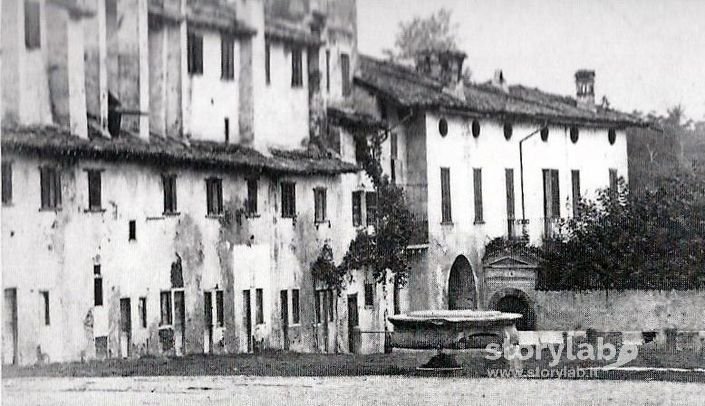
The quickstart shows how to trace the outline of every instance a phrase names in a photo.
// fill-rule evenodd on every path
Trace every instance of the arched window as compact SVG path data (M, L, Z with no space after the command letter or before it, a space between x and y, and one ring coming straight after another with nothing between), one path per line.
M481 130L480 124L477 120L473 120L472 125L472 134L474 138L478 138L480 134L480 130Z
M439 133L444 137L447 135L448 131L448 124L446 119L445 118L441 118L439 121L438 125Z
M570 128L570 138L572 142L573 143L577 143L579 136L579 129L575 126Z
M540 133L542 141L547 142L549 134L549 128L546 126L541 129Z
M507 122L507 123L504 124L504 135L506 140L510 140L512 136L513 131L513 127L512 124Z
M614 145L614 144L616 140L616 130L612 128L608 130L608 140L610 144L610 145Z

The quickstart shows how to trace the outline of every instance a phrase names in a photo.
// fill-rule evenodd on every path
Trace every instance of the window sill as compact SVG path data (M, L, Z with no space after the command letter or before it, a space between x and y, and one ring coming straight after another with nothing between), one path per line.
M485 223L485 221L483 220L475 220L473 224L476 225L484 225Z
M179 212L163 212L162 215L164 217L174 217L179 216L182 214Z
M249 219L253 219L260 218L261 216L261 214L257 213L245 213L245 218Z
M103 208L91 208L89 209L84 209L84 213L103 213L107 210Z
M58 208L41 208L40 207L39 212L58 212L62 211L62 208L60 207L56 207Z

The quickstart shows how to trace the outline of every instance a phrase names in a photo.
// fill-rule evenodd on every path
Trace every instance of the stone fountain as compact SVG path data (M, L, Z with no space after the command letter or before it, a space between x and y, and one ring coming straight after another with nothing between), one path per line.
M417 349L435 349L439 351L425 366L418 369L444 370L461 369L453 357L441 351L445 349L484 349L490 344L498 344L504 348L518 345L518 338L515 321L522 317L521 314L496 311L462 310L426 310L411 312L407 314L390 316L388 318L395 328L391 340L390 347L394 348Z

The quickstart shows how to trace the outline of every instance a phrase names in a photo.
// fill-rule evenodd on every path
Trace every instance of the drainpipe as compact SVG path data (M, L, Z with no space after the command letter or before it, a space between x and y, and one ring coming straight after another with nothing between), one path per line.
M539 132L548 125L545 122L543 125L529 134L522 138L519 142L520 166L520 174L521 196L522 220L522 234L526 225L525 206L524 178L523 153L523 142L524 142Z

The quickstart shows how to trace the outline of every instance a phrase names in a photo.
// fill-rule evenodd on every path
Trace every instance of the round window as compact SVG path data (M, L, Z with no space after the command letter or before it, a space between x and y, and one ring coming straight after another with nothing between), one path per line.
M480 130L481 130L480 124L477 120L473 120L472 125L472 134L474 138L478 138L480 134Z
M613 145L615 143L616 139L616 130L614 129L609 129L608 132L608 140L610 144L611 145Z
M577 127L571 127L570 130L570 138L572 142L573 143L577 143L579 136L579 131Z
M439 133L444 137L447 135L448 131L448 124L446 119L445 118L441 118L438 125Z
M549 134L549 130L547 126L545 127L543 127L540 132L542 141L547 142Z
M504 126L504 135L506 140L509 140L511 137L513 132L513 128L511 123L505 123Z

